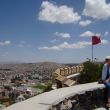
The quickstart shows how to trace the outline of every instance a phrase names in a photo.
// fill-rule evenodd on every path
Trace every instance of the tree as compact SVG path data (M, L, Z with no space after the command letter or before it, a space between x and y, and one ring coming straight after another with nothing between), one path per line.
M52 83L53 82L49 81L46 83L40 83L32 87L43 90L43 92L47 92L51 90L52 90Z
M97 63L88 61L83 63L84 67L83 72L82 70L81 75L79 79L79 83L88 83L98 81L98 79L101 77L101 73L103 65L102 63Z

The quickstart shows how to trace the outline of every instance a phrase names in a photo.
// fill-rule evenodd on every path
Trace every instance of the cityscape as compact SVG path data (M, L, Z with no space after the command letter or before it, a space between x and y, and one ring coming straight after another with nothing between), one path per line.
M110 36L110 0L0 0L0 110L105 110L109 110L110 106L109 105L110 99L108 95L109 91L106 84L110 82L109 77L103 80L103 74L108 75L110 74L109 68L110 52Z

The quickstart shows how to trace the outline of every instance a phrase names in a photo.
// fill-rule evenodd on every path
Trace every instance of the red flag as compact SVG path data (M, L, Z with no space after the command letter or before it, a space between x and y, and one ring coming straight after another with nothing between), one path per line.
M92 45L96 45L100 43L101 43L101 41L100 37L96 36L92 36Z

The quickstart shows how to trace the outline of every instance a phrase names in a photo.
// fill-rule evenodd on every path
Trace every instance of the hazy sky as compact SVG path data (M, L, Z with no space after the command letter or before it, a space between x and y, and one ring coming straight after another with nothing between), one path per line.
M6 61L6 62L10 61L29 62L52 61L56 62L65 63L69 62L72 63L77 62L81 62L86 60L86 58L91 58L91 36L96 35L101 37L102 43L94 46L94 56L100 60L103 60L105 56L110 55L110 0L0 0L0 62Z

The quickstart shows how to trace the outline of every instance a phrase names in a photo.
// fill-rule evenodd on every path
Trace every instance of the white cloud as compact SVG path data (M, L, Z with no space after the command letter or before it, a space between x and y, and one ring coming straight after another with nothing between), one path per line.
M56 46L48 47L44 46L46 47L40 47L37 49L42 50L60 50L60 48Z
M81 18L77 12L74 12L74 9L65 5L59 6L58 6L55 4L47 1L43 1L41 5L41 11L39 13L38 19L44 21L50 22L53 23L57 23L55 22L63 24L64 23L73 23L79 21Z
M79 24L80 26L84 27L89 25L93 22L89 20L84 20L86 21L80 21Z
M95 35L98 36L102 35L99 33L94 33L90 31L87 31L83 33L79 36L84 37L91 37Z
M67 38L71 38L71 35L68 33L62 33L56 32L55 35L57 37L67 39Z
M85 7L83 13L83 15L93 17L91 18L98 19L106 19L110 18L110 3L108 3L107 5L106 0L86 0L85 3Z
M54 39L49 42L54 43L57 41L57 40L58 39Z
M25 47L25 45L21 44L17 45L20 47Z
M0 41L0 46L4 46L12 44L11 43L11 41L7 41L9 40L1 42Z
M110 42L108 40L102 39L101 42L103 44L108 44Z
M86 48L87 46L91 46L92 45L92 41L81 41L74 43L70 44L67 42L65 42L61 44L48 47L48 46L40 47L37 49L42 50L56 50L69 49L77 49ZM101 42L102 45L105 45L109 43L109 41L104 39L102 39Z
M30 45L28 45L26 41L20 41L19 45L17 46L22 48L25 47L30 47Z
M65 42L61 44L50 47L46 47L48 46L37 48L40 50L56 50L69 49L74 49L85 48L87 46L91 45L91 42L81 41L83 42L79 42L70 44L66 42Z
M104 36L107 36L109 33L107 30L104 34Z

